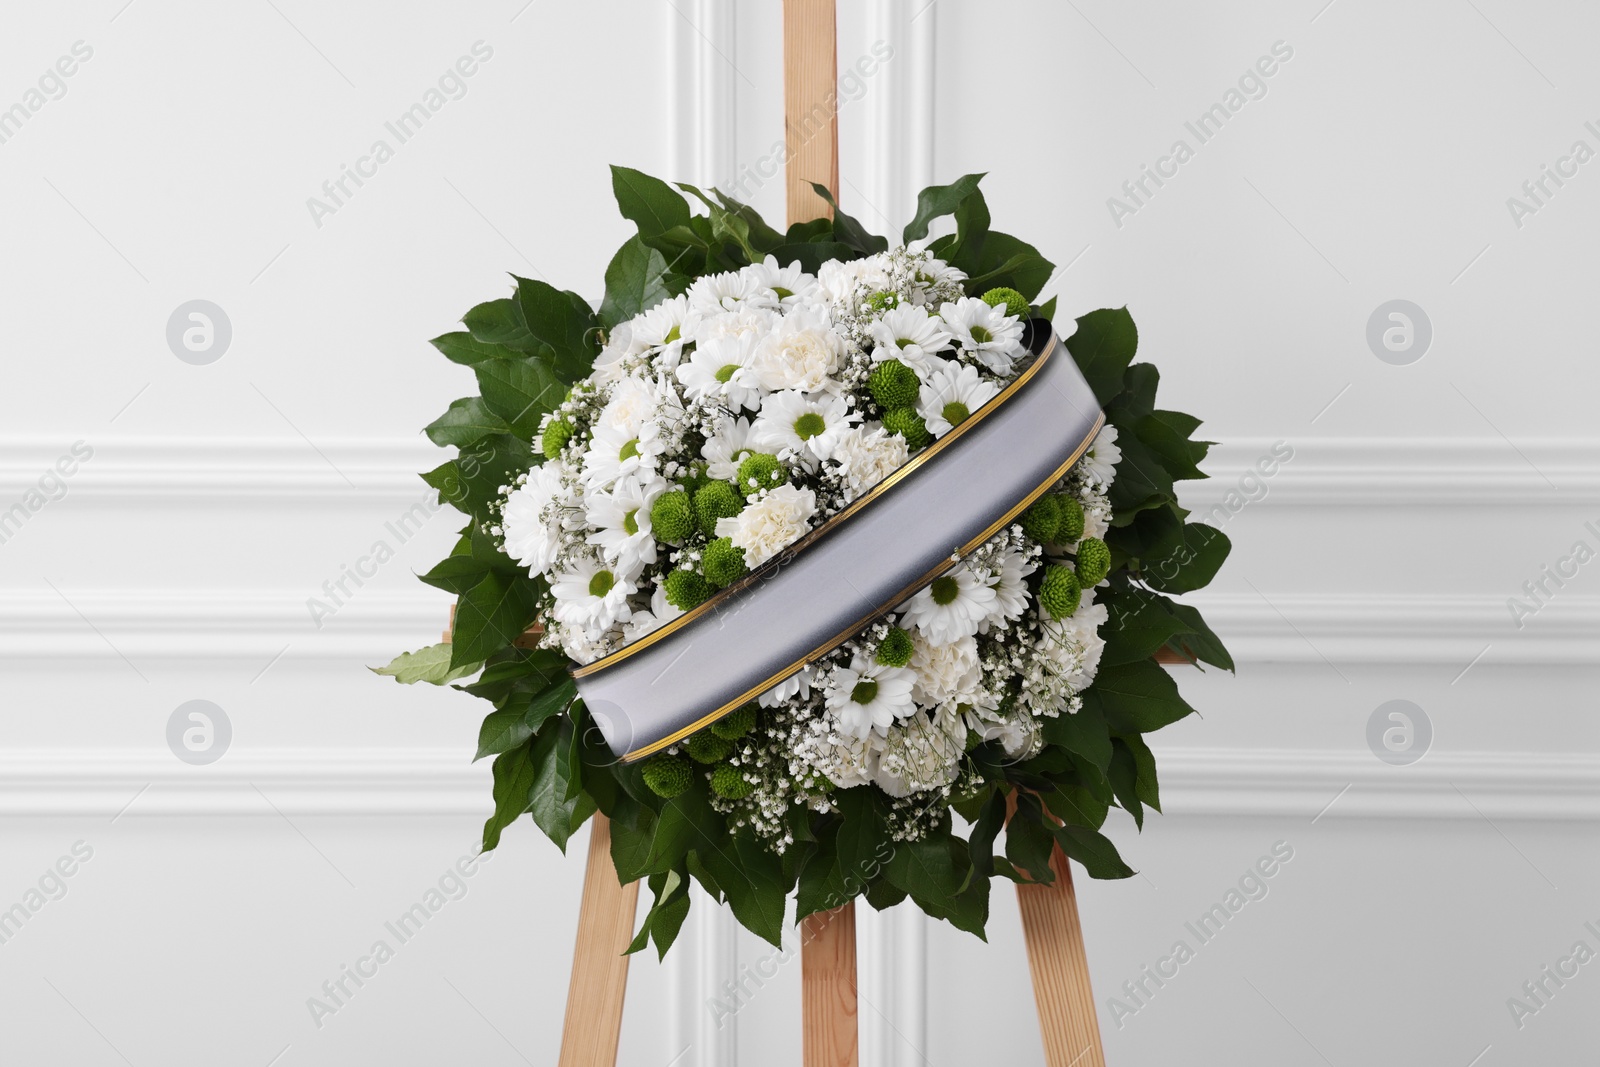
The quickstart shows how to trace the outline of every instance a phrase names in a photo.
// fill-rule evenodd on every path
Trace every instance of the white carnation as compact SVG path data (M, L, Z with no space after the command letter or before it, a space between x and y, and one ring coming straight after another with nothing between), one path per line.
M805 534L816 511L816 499L813 490L784 485L768 491L760 500L746 506L736 517L718 519L715 530L717 537L729 537L733 545L744 550L746 565L752 568L759 566Z
M875 423L871 428L851 427L842 433L830 456L830 461L839 465L845 488L846 503L858 498L906 463L909 457L909 451L905 438L897 434L891 434Z

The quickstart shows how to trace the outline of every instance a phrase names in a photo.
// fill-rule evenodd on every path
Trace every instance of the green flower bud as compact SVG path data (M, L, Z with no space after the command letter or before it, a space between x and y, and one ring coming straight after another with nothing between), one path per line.
M753 453L738 466L737 477L738 492L748 495L758 489L771 489L786 483L789 476L788 472L774 455L763 453Z
M696 527L688 493L681 491L673 491L658 496L651 508L652 532L657 539L677 545L687 539Z
M730 755L733 747L732 742L707 731L701 731L688 739L685 746L691 758L702 764L720 763Z
M1097 538L1085 538L1078 542L1076 568L1078 580L1084 588L1090 588L1102 581L1109 573L1111 561L1109 549L1105 542Z
M743 799L753 791L754 786L745 779L737 768L725 763L715 767L712 776L711 785L714 792L725 799L735 801Z
M912 406L917 401L920 389L920 380L911 368L896 358L881 362L872 372L867 383L869 392L880 406L886 409Z
M709 730L716 735L730 741L746 735L755 726L758 704L748 703L736 709L710 725Z
M696 519L702 533L709 538L716 538L715 527L719 518L736 516L743 510L744 500L729 483L717 481L706 485L696 492L693 499Z
M690 611L697 607L707 599L711 591L706 579L693 570L677 570L667 575L663 584L665 599L673 606L683 611Z
M1021 518L1021 523L1024 533L1032 540L1042 545L1052 543L1056 540L1062 519L1060 504L1055 496L1047 495L1042 497L1026 510Z
M880 644L875 657L877 663L892 667L904 667L910 662L913 652L912 636L905 630L893 627Z
M1046 570L1039 589L1038 598L1040 604L1051 617L1059 619L1071 616L1081 601L1081 588L1078 580L1069 567L1062 565L1051 565Z
M646 786L659 797L670 799L680 795L690 788L692 781L692 765L676 756L662 754L651 759L643 766L642 775Z
M1014 289L1002 287L988 290L980 297L982 301L994 307L1005 306L1006 314L1027 319L1030 313L1030 304L1026 297Z
M1082 538L1085 528L1085 513L1078 500L1070 496L1061 495L1057 498L1060 510L1061 522L1056 534L1058 543L1072 543Z
M885 412L882 421L885 429L892 433L899 434L905 439L910 450L917 451L926 446L932 439L921 416L912 407L897 407Z
M711 542L702 553L702 570L711 588L720 589L730 584L748 572L744 550L733 545L730 538L724 537Z
M541 438L540 447L546 459L551 460L558 458L572 436L575 428L572 424L564 419L557 418L552 420L546 427Z

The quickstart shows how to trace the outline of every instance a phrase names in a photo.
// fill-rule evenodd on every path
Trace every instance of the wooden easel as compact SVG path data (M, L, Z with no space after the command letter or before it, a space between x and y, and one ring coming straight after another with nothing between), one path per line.
M629 959L622 951L632 938L639 883L619 886L609 852L610 822L598 812L593 819L559 1067L615 1067ZM1058 846L1052 858L1053 885L1018 885L1018 897L1048 1067L1105 1067L1070 867ZM837 63L836 0L784 0L784 36L788 219L791 224L820 217L831 210L808 184L816 180L837 194L839 177L836 89ZM806 918L802 931L803 1034L805 1067L858 1067L857 975L854 903Z

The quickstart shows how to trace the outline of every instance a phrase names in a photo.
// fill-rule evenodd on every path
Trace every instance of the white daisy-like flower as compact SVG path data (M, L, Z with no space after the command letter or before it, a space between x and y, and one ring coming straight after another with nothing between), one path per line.
M837 667L830 678L825 700L827 708L833 713L841 733L854 738L865 738L871 731L885 736L890 726L897 720L912 714L916 709L911 695L914 679L910 669L885 666L859 653L853 657L849 667Z
M788 678L762 693L757 699L759 706L766 708L778 707L797 698L805 700L810 698L815 676L815 669L807 665Z
M1006 315L1004 306L993 307L978 298L966 297L952 303L941 304L940 315L951 331L956 342L963 352L977 359L997 374L1008 377L1012 372L1014 361L1025 352L1022 344L1023 324L1018 317Z
M769 307L747 306L734 311L704 313L695 323L689 338L698 344L715 338L755 336L763 337L777 327L783 316L777 311Z
M636 344L633 335L633 322L620 323L609 333L606 344L594 360L591 377L594 382L603 386L612 384L620 380L625 374L625 362L631 357L639 355L646 350L646 346Z
M651 525L651 508L655 500L670 484L657 476L644 481L634 477L620 478L609 492L593 492L585 498L586 518L593 529L586 542L600 548L603 558L614 565L619 575L634 580L646 564L657 562L657 548Z
M629 621L632 613L627 599L638 590L635 584L620 577L615 570L596 556L584 553L570 560L567 567L556 574L551 583L551 592L554 599L553 617L564 625L584 630L592 637L596 637L620 622Z
M913 654L909 666L915 675L913 698L921 706L935 708L962 703L972 697L983 679L975 637L964 637L943 646L934 646L920 630L913 633Z
M635 610L623 628L624 639L630 642L635 641L658 629L672 620L684 614L682 610L670 604L666 599L664 586L658 583L651 597L649 609Z
M1079 467L1090 480L1102 486L1109 486L1115 478L1115 465L1121 461L1122 455L1120 448L1116 444L1118 428L1108 423L1101 428L1093 443L1079 462Z
M756 377L750 366L761 337L753 333L708 338L700 342L688 360L679 364L674 373L691 399L697 400L707 396L722 397L731 409L759 407L761 394Z
M724 419L719 422L714 433L707 438L701 449L701 456L707 463L707 473L712 479L731 482L736 479L738 466L757 450L750 445L751 426L749 418L741 417L736 419Z
M831 303L843 303L851 301L858 292L865 293L886 290L891 282L890 272L892 264L887 254L881 254L850 261L831 260L821 264L817 276L819 297Z
M897 434L890 434L879 424L851 427L841 434L830 456L830 461L840 466L845 486L846 503L855 500L907 462L909 451L905 438Z
M876 363L889 359L897 359L911 367L925 378L937 353L949 347L953 337L952 333L940 319L930 315L926 308L910 304L903 304L886 312L871 328L872 338L876 343L871 360Z
M509 494L502 513L502 527L506 554L528 569L530 576L547 573L559 548L563 521L551 511L573 506L576 502L566 483L564 466L558 459L531 469L525 481Z
M815 302L818 296L818 283L815 277L806 273L798 260L785 267L780 267L775 256L767 255L762 263L752 264L742 269L741 273L746 274L759 286L771 290L785 310Z
M594 426L596 434L603 430L625 433L626 437L637 437L655 412L658 397L656 383L649 379L638 375L628 375L619 380L612 389L609 398L595 419Z
M633 342L644 349L655 351L656 366L666 370L676 367L680 361L682 350L688 338L692 337L701 312L690 308L687 297L681 295L662 302L631 320Z
M844 340L833 330L827 311L821 308L804 308L790 312L755 348L749 367L761 388L766 391L793 390L812 392L825 389L836 392L840 385L832 378L845 352Z
M992 612L997 596L994 589L963 563L922 589L901 607L905 623L913 625L923 633L930 644L945 645L977 633L980 625Z
M953 360L933 360L930 372L920 387L918 409L934 438L941 437L1000 393L999 387L991 381L983 379L976 367Z
M768 394L762 401L760 414L752 426L751 443L760 450L783 457L785 453L814 470L816 460L827 460L847 429L860 421L860 414L851 410L844 397L824 393L811 396L792 389Z
M775 309L780 305L776 293L755 276L734 271L704 276L693 282L685 294L690 307L706 312L735 311L748 307Z
M659 421L649 421L633 434L626 429L611 429L597 426L584 454L583 477L590 490L602 489L611 485L621 478L630 477L647 480L654 476L660 456L665 452L666 444Z
M785 484L771 490L754 503L747 505L737 516L718 518L715 528L716 537L729 537L733 545L744 550L746 565L752 568L759 566L808 532L810 520L816 512L816 499L814 491Z
M1013 622L1022 617L1028 606L1030 599L1026 578L1037 570L1037 563L1026 553L1013 549L1002 554L991 563L989 581L997 597L989 615L980 623L979 632L987 633L991 626L1004 622Z

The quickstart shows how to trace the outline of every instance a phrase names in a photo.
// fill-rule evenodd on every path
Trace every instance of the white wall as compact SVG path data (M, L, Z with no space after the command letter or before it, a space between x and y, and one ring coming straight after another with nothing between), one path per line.
M472 383L423 343L516 271L591 290L626 227L611 205L606 162L727 185L759 166L782 132L778 7L706 0L316 6L107 1L87 9L8 10L0 40L1 108L81 39L94 53L0 150L7 340L0 510L81 439L94 454L0 549L4 748L0 750L0 909L18 900L79 840L94 854L0 951L0 1063L553 1063L582 869L525 826L339 1011L315 1026L305 1003L471 849L488 801L485 769L467 766L480 712L457 694L400 689L360 669L433 639L446 602L410 577L443 552L454 520L442 512L403 546L384 526L414 505L437 454L415 431ZM1600 594L1586 566L1518 629L1505 602L1600 527L1588 247L1600 207L1585 167L1518 228L1505 202L1600 120L1600 87L1583 50L1600 16L1561 4L1167 4L864 0L841 4L841 67L888 40L896 54L842 111L846 208L889 231L905 221L919 185L983 169L997 224L1032 238L1059 263L1062 316L1128 303L1171 405L1204 416L1220 447L1192 506L1208 510L1278 441L1295 453L1225 525L1237 552L1215 589L1196 598L1237 653L1240 673L1182 679L1203 715L1158 737L1168 815L1110 830L1142 878L1080 887L1110 1063L1574 1062L1600 997L1588 966L1519 1030L1505 1002L1600 923L1594 839L1600 744L1590 707ZM1013 897L998 885L990 945L910 917L863 916L864 1063L1041 1062ZM798 967L790 961L727 1029L714 1027L705 995L770 951L702 909L666 967L635 958L622 1054L629 1065L798 1063ZM1108 1004L1279 840L1296 851L1257 900L1129 1019ZM1295 50L1254 99L1119 228L1105 201L1156 159L1277 40ZM319 227L305 205L479 39L494 53L425 127ZM1364 338L1374 308L1400 297L1426 309L1435 339L1419 363L1381 363ZM226 309L234 340L215 364L191 367L167 349L168 315L197 297ZM223 707L234 739L216 764L190 767L166 748L168 716L194 698ZM1423 707L1435 736L1419 763L1392 767L1368 750L1367 719L1393 698ZM382 538L398 555L318 629L304 602ZM769 216L781 215L781 178L746 186Z

